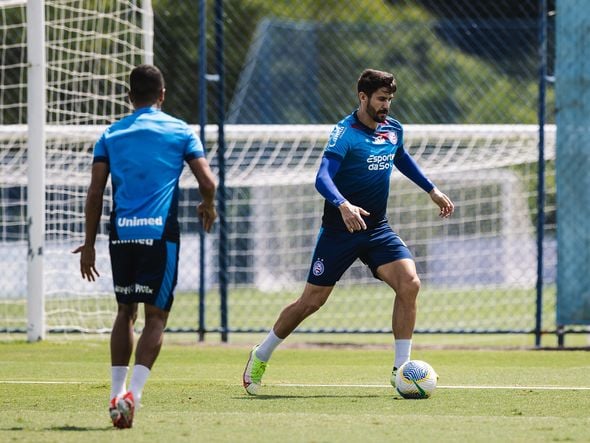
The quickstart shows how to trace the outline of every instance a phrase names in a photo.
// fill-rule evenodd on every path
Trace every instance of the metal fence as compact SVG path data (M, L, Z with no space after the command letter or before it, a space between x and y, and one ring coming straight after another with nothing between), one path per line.
M237 1L227 0L223 2L225 98L227 123L296 124L333 124L338 117L349 112L357 103L352 91L361 68L372 66L392 70L398 78L399 92L395 105L395 113L402 122L435 124L456 123L537 123L540 1L534 0L514 2L504 1L451 2L396 0L372 2L359 0L342 2L336 0L299 2L254 0ZM199 9L192 6L181 7L175 2L155 0L153 4L155 16L155 62L161 66L168 80L169 98L166 108L188 121L198 124L199 72L200 57L199 44ZM207 6L206 58L210 74L217 74L215 23L215 2L209 1ZM215 97L215 82L208 82L207 121L215 123L219 114ZM547 56L551 73L553 60L553 34L550 20ZM552 122L553 94L548 90L548 120Z
M356 79L366 66L391 71L399 83L391 114L406 126L408 149L434 181L456 201L457 213L448 224L441 224L421 193L398 177L393 179L389 218L413 251L424 285L417 332L499 332L546 333L561 330L555 319L557 266L555 162L554 25L554 2L493 0L442 2L433 0L327 1L210 0L205 2L152 1L154 25L154 63L162 69L168 85L164 110L194 125L224 123L219 133L210 125L205 137L209 161L221 180L222 218L210 237L199 237L192 200L198 195L185 176L179 214L184 233L177 307L171 314L169 326L176 330L229 333L267 330L282 307L302 290L321 215L321 199L313 187L313 177L332 125L356 108ZM348 272L325 308L299 329L303 332L387 332L393 295L358 263ZM22 221L1 244L8 250L24 238L23 187L17 192L11 184L1 199ZM76 198L73 222L68 245L81 235L81 199ZM539 122L545 125L545 160L539 164ZM74 152L91 153L91 139L73 140ZM103 302L75 309L110 313ZM48 324L54 331L72 328L60 318ZM108 330L108 313L89 330ZM100 301L112 298L108 286L99 288ZM52 296L61 295L59 280ZM70 285L69 293L86 291ZM105 250L99 258L108 267Z
M360 71L367 66L395 72L399 86L391 113L404 124L463 125L489 124L502 125L538 124L541 112L547 125L554 122L554 96L551 82L554 60L554 4L535 1L461 1L453 2L394 0L377 2L301 1L223 1L223 60L224 92L222 101L218 100L219 48L219 2L207 2L207 113L204 117L196 104L186 97L203 97L197 66L204 52L198 48L199 34L194 26L201 19L196 9L181 11L164 2L154 2L156 16L155 61L164 68L173 100L167 109L192 122L218 123L221 117L228 124L284 125L299 124L333 124L356 107L355 83ZM545 256L544 262L538 264L534 258L495 256L491 260L520 261L526 270L513 269L519 289L493 286L484 289L476 271L467 280L467 294L455 295L464 309L486 311L467 326L460 326L461 307L451 322L426 321L423 330L442 331L537 332L554 330L556 247L556 226L554 162L550 151L545 166L545 189L539 187L538 162L515 160L511 169L519 171L529 225L526 243L538 241L542 251L527 246L526 257ZM257 292L240 286L254 281L243 276L249 273L248 252L238 232L243 226L239 221L251 214L239 211L253 189L228 186L227 215L228 257L219 263L229 272L229 308L222 289L221 301L208 294L209 315L201 318L203 329L237 331L264 330L271 316L257 314ZM387 323L372 318L358 327L342 318L355 302L350 300L332 308L325 323L313 323L307 330L340 330L387 329ZM455 278L446 266L425 263L421 268L421 243L414 230L401 228L414 243L413 250L426 281L448 283ZM442 244L456 248L459 255L469 248L494 249L494 239ZM275 314L287 297L273 295L262 306ZM481 136L462 135L457 143L468 146L483 142ZM542 234L534 235L539 218L539 191L543 193ZM460 213L475 197L456 194ZM497 174L482 165L471 172L480 178ZM476 300L498 297L498 293L515 298L511 303ZM229 317L218 323L217 305L229 310ZM297 285L282 284L282 293L297 294ZM391 298L379 289L373 289L375 298ZM437 149L435 142L422 140L415 143ZM218 257L215 250L211 273L216 274ZM445 275L438 280L432 277L436 268ZM495 317L502 310L501 322L482 317ZM380 302L374 308L381 310L389 306ZM424 315L435 317L437 307ZM531 275L542 278L538 284L531 280ZM540 87L544 92L544 103L540 103ZM219 157L210 156L215 168ZM547 136L552 147L554 131ZM525 309L510 310L518 303ZM473 189L474 196L487 192ZM542 62L546 75L540 78ZM487 148L496 149L494 140ZM217 155L218 145L210 146ZM269 190L279 185L268 183Z

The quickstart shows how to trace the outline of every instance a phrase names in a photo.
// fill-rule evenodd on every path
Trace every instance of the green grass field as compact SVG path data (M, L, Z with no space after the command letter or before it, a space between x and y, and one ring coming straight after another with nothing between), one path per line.
M590 425L590 354L586 351L562 351L446 349L416 345L412 358L429 361L440 375L439 386L432 398L425 400L403 400L387 385L393 354L385 344L305 345L306 337L295 336L275 353L264 380L265 385L259 397L247 396L241 386L241 374L249 349L247 336L232 345L196 344L193 339L169 334L144 392L142 403L132 430L115 430L110 424L107 412L110 379L108 337L52 337L44 342L29 344L13 338L0 341L0 400L3 412L0 417L0 440L4 442L60 442L149 441L248 442L252 441L311 442L468 441L588 441Z
M418 300L419 312L417 329L454 331L461 330L510 330L531 331L535 329L536 309L534 288L525 289L511 288L467 288L441 289L427 287L422 289ZM382 284L337 286L324 308L306 320L302 327L308 329L386 329L390 327L393 292ZM46 299L46 326L51 329L80 329L94 332L110 330L116 310L116 301L112 294L93 297L66 297L54 295ZM228 295L228 314L230 330L267 330L285 305L300 296L299 289L291 291L264 292L253 288L232 288ZM177 293L168 323L168 328L182 330L198 328L199 301L197 293ZM26 299L7 298L0 300L0 325L13 330L27 331ZM210 330L220 328L220 298L218 290L212 290L206 294L205 325ZM555 286L548 286L544 291L542 318L543 330L555 330ZM140 309L138 328L143 325L142 309Z

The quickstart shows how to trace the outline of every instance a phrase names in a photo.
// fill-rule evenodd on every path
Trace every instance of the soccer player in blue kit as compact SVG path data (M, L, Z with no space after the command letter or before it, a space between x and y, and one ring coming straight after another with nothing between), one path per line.
M109 173L112 181L113 204L110 220L109 248L114 286L118 307L111 334L110 346L112 379L109 412L113 425L118 428L132 428L135 409L139 404L144 386L162 345L164 330L173 301L173 293L177 280L180 235L177 217L180 176L186 161L197 181L202 200L197 207L197 213L205 231L209 232L217 215L214 203L216 184L205 156L202 144L188 124L160 111L165 95L164 79L159 69L151 65L139 65L130 74L129 98L135 109L133 113L110 126L95 144L90 186L88 190L85 209L85 242L73 252L80 254L81 277L93 282L99 275L95 267L95 242L103 206L103 196ZM137 316L138 303L144 303L145 325L137 343L134 368L127 391L126 386L128 367L133 348L134 326Z
M357 81L359 108L338 123L333 130L323 155L316 179L316 188L325 199L323 219L306 285L301 296L283 309L270 332L260 344L252 348L243 375L243 385L249 394L257 394L268 362L275 348L306 318L318 310L327 300L335 284L356 259L360 258L370 269L375 277L386 283L396 292L392 318L395 352L391 381L394 386L397 368L410 359L412 338L416 319L416 300L421 285L412 255L405 244L389 225L386 218L386 210L391 172L395 167L426 192L439 208L441 217L449 217L455 209L452 201L429 180L404 148L402 125L387 115L397 87L394 76L389 73L366 68Z

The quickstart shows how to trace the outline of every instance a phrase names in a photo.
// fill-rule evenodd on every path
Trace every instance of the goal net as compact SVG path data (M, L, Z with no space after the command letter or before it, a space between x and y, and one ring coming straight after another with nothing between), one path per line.
M534 125L405 125L404 145L429 176L456 203L456 213L449 219L439 219L437 208L423 191L398 172L392 174L388 213L390 223L412 250L423 285L420 297L418 331L505 331L529 332L534 329L537 255L536 244L538 145L538 127ZM273 125L266 126L230 125L227 130L227 161L230 265L230 328L240 331L267 330L282 307L300 294L306 279L321 219L323 200L314 187L315 176L331 126ZM300 326L299 331L388 331L390 327L393 292L375 279L361 262L357 261L343 276L326 306ZM549 238L546 245L547 285L555 274L555 243ZM554 161L555 127L546 127L546 157L549 167ZM553 324L552 310L543 313L546 324ZM554 201L554 188L550 185L548 202ZM548 167L548 183L553 183L553 169ZM548 295L545 306L554 306ZM214 147L210 154L213 162L216 154Z
M35 8L42 8L44 19L44 48L46 89L44 114L47 125L58 129L47 128L45 194L45 242L43 255L46 266L44 271L47 327L51 329L86 329L88 325L86 318L100 316L107 306L76 304L75 298L82 296L89 290L76 291L77 286L68 287L71 277L80 272L63 264L72 261L68 254L74 242L80 241L80 225L83 215L83 195L89 169L87 129L79 130L80 126L107 124L127 114L131 109L127 99L127 78L132 67L151 58L150 2L138 0L115 0L106 2L91 2L80 0L48 0L34 3ZM4 274L11 277L0 283L0 330L26 330L28 228L27 223L27 176L28 160L36 154L27 152L27 101L28 97L27 20L32 14L24 0L0 1L0 261ZM93 330L104 326L93 322ZM52 300L60 298L66 301L58 304Z
M535 219L538 127L523 125L500 126L486 125L406 125L405 134L406 147L432 180L456 202L457 210L451 219L441 220L428 196L395 170L392 176L388 217L393 227L413 251L423 284L418 328L424 331L529 331L534 325L536 266ZM229 311L231 331L266 331L284 304L298 295L304 285L321 219L323 201L314 188L315 173L332 127L299 125L227 125L226 137ZM70 253L83 239L83 209L94 143L105 126L49 126L47 132L47 212L46 267L47 327L51 330L106 331L111 327L114 306L106 232L111 194L107 189L103 221L97 243L97 266L102 276L94 284L80 280L77 258ZM26 249L24 208L26 132L17 126L2 128L2 210L7 223L3 223L0 260L8 278L0 285L1 328L22 330L24 323ZM302 331L388 331L393 293L375 279L359 261L342 278L328 304L301 327ZM186 169L181 181L179 217L183 234L177 295L168 326L177 330L197 330L200 236L194 205L198 197L194 180ZM206 236L206 326L210 331L219 329L218 260L218 232ZM218 148L215 127L207 127L208 158L216 171ZM554 127L547 128L547 156L550 163L554 155Z

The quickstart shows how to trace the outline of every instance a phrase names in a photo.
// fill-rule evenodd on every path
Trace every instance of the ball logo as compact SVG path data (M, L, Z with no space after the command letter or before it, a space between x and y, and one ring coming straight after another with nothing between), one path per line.
M324 272L324 265L320 258L319 259L315 261L313 265L312 271L315 276L319 276L323 274Z

